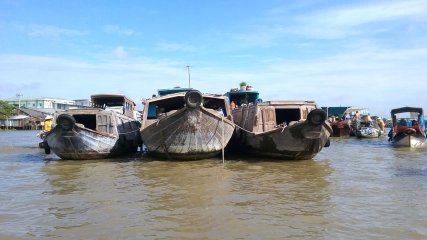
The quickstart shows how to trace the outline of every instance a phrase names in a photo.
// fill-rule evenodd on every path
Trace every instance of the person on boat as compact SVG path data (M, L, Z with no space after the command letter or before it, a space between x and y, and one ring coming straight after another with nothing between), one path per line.
M360 115L358 111L356 111L356 113L354 115L352 120L355 121L360 121Z
M46 135L52 128L53 117L48 115L49 116L46 116L43 122L43 126L42 130L38 133L37 132L37 136L43 139Z
M352 131L357 131L355 130L359 129L360 123L360 115L358 111L357 110L353 117L351 123L352 121L352 129L353 127Z
M371 119L370 115L365 115L367 116L364 116L365 127L371 127L373 122L372 123L372 119Z
M398 124L402 126L407 126L407 121L406 120L402 118L403 119L400 119Z
M347 112L344 116L344 120L350 120L351 118L349 113Z
M377 123L381 131L382 130L383 131L385 127L385 124L382 118L378 118L377 121Z
M230 106L231 110L234 110L236 107L236 105L234 101L231 101Z
M47 132L51 130L52 128L53 117L51 116L46 116L44 121L43 130Z

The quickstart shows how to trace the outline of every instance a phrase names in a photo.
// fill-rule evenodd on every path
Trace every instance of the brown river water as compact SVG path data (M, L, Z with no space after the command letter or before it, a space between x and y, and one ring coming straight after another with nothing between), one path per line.
M226 156L225 165L220 158L185 162L160 161L137 155L123 158L92 161L64 161L52 154L47 156L37 146L39 140L34 131L2 131L0 135L0 239L231 239L427 239L427 150L396 149L390 146L386 138L372 139L332 139L330 147L322 150L313 160L295 161L282 161Z

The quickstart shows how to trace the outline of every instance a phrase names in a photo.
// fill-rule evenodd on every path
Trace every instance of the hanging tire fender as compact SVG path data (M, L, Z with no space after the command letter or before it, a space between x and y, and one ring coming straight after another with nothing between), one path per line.
M203 100L203 98L201 92L197 90L191 90L193 91L189 91L186 93L184 98L186 106L189 108L196 108L200 106Z
M72 130L76 122L74 117L68 114L62 114L57 117L56 122L63 130L67 131Z
M325 122L326 118L326 113L324 110L320 109L312 109L314 110L310 111L307 117L307 122L308 120L309 125L317 126L322 124Z

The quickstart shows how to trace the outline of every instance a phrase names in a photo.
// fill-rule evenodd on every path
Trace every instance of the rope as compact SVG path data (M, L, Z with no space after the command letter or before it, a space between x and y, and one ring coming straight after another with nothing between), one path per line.
M225 162L224 151L224 117L222 116L221 120L222 118L222 154L223 166Z
M254 133L250 131L245 129L244 128L239 126L240 125L235 124L235 126L244 131L248 133Z

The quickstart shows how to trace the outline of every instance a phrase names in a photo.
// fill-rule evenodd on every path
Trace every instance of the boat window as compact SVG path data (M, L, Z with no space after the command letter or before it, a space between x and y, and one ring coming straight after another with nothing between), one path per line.
M175 110L179 110L183 108L184 108L185 101L184 103L184 97L182 96L176 96L178 97L169 98L149 103L147 118L150 119L156 119L159 114L166 113Z
M94 114L77 114L72 116L75 118L77 124L78 123L83 124L85 128L91 129L94 130L96 129L96 115Z
M225 117L226 116L227 116L226 112L226 108L224 99L218 98L209 98L205 97L203 100L203 106L206 108L210 109L217 110L221 109Z
M112 97L93 98L92 100L92 104L97 107L101 107L103 108L107 107L120 106L124 106L124 98L120 96L110 96Z
M299 121L301 118L300 114L300 110L299 108L297 109L277 109L275 110L276 116L276 124L279 125L283 123L289 124L292 121Z
M242 104L246 104L258 102L258 93L256 92L233 92L228 95L229 97L230 102L233 101L236 105L237 106L241 106Z

